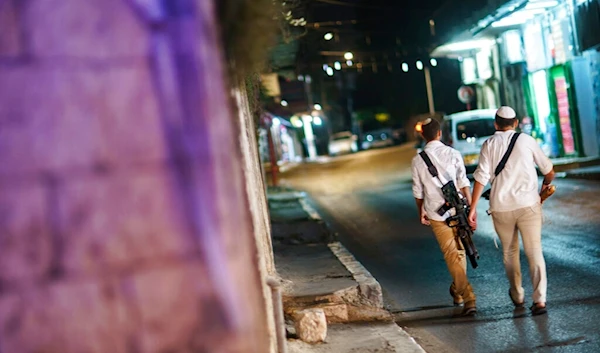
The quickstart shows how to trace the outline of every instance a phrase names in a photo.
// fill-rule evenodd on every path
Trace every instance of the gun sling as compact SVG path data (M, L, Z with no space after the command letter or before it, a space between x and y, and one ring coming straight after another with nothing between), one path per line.
M507 162L507 161L511 154L515 145L517 139L520 134L520 133L516 132L518 133L514 133L512 137L507 150L495 170L495 176L497 176L501 173L505 166Z
M496 177L501 173L505 166L509 157L510 157L517 139L520 134L520 133L516 132L518 133L514 133L512 137L507 150L503 156L501 160L497 166L494 173ZM481 195L481 196L487 200L489 200L491 192L491 188L490 188Z

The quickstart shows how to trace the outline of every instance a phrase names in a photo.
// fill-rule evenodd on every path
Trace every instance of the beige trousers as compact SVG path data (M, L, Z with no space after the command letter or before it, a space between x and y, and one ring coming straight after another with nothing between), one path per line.
M518 302L524 302L524 291L522 286L522 282L520 260L519 239L518 234L520 231L524 249L529 265L530 275L533 287L533 301L536 303L545 303L547 291L547 278L545 261L543 255L541 242L542 212L541 203L533 206L506 212L493 212L492 216L495 229L501 240L503 251L503 258L506 274L510 284L510 294L513 299Z
M462 296L465 303L471 302L475 302L476 297L470 284L467 277L467 266L465 250L463 248L455 234L454 229L450 227L444 222L431 220L431 226L438 242L449 271L453 279L453 288L458 295Z

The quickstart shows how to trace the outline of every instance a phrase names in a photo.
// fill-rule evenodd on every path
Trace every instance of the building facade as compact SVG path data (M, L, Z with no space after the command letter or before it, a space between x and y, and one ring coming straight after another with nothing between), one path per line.
M431 56L453 57L460 61L463 83L472 86L477 94L476 108L494 108L500 105L509 105L515 108L520 119L522 131L536 138L547 155L553 157L572 157L595 156L599 155L600 78L598 74L599 57L597 49L600 45L600 0L514 0L497 2L478 12L466 25L456 26L454 38L436 47Z

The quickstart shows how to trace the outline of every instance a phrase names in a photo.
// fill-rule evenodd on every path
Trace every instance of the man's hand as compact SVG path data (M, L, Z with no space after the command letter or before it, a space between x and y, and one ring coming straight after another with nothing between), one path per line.
M430 222L427 214L423 209L420 216L421 224L428 226L430 226Z
M473 231L475 231L477 227L477 214L476 209L472 208L471 209L468 216L468 222Z

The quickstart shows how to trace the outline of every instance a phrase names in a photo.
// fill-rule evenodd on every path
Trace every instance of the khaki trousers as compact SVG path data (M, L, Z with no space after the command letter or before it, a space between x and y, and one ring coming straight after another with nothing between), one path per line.
M470 284L467 277L467 265L465 252L455 234L454 229L448 226L445 222L430 220L431 226L438 242L448 268L449 272L453 279L452 287L458 295L462 296L465 303L471 302L475 302L476 297Z
M519 241L518 234L520 230L524 250L529 264L530 275L533 287L533 301L536 303L545 303L547 291L547 278L545 261L543 255L541 242L542 212L541 203L533 206L506 212L493 212L492 216L495 229L501 240L503 251L503 258L506 274L510 284L510 294L513 299L518 302L524 302L524 291L522 286L522 282L520 262Z

